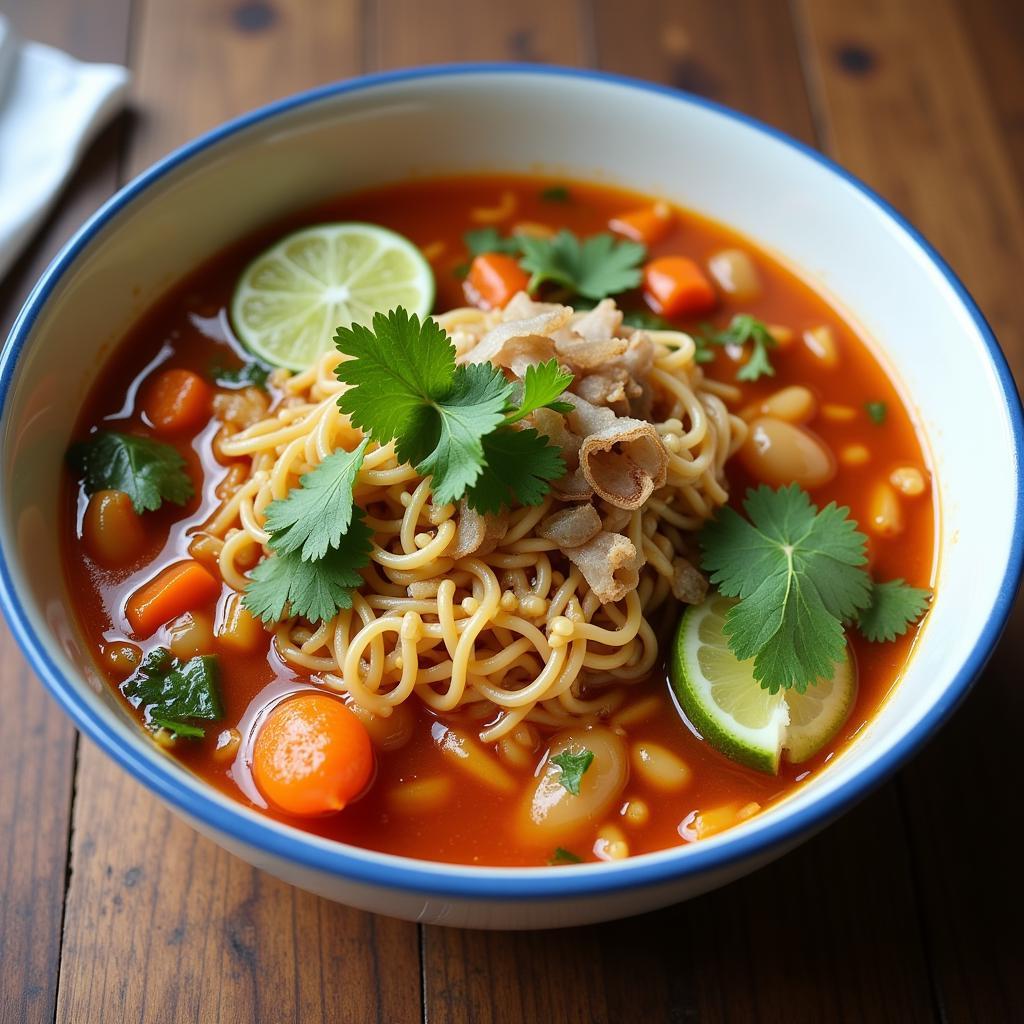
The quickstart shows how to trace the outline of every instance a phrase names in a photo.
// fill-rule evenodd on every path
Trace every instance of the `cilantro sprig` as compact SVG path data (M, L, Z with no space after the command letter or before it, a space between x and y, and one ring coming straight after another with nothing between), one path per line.
M760 320L749 314L736 314L726 328L719 330L708 324L702 324L700 333L694 337L697 345L696 362L710 362L714 357L712 347L739 346L750 344L750 357L737 373L737 380L755 382L763 376L774 376L775 372L770 360L769 352L777 344L768 327Z
M104 489L120 490L128 495L136 512L157 510L165 500L182 506L193 496L194 488L186 469L185 460L173 446L137 435L103 431L95 434L86 441L71 447L67 457L71 466L82 474L84 488L87 496Z
M559 398L573 378L551 361L527 373L521 391L490 363L455 365L455 351L443 329L431 317L421 321L401 307L386 314L376 313L371 329L357 324L337 330L336 345L346 358L337 366L338 379L350 386L337 400L354 425L382 446L394 441L397 457L432 479L432 492L438 503L452 502L466 496L471 506L484 513L497 513L503 505L540 503L553 480L564 474L564 464L557 450L536 430L516 428L518 421L542 405L565 409Z
M528 287L531 294L544 282L553 282L576 294L596 300L628 290L639 285L641 280L641 265L646 255L645 246L634 242L617 240L609 233L599 233L583 240L567 229L563 229L550 239L524 236L519 240L524 254L519 264L532 275Z
M702 564L723 595L739 599L727 615L725 630L731 651L741 660L754 659L753 675L769 691L794 688L800 693L823 676L827 678L843 654L846 623L856 623L868 640L887 640L901 634L925 611L929 594L898 580L876 584L866 569L866 539L849 516L849 510L832 503L819 510L796 484L775 491L765 485L748 491L743 506L748 518L727 507L701 531Z

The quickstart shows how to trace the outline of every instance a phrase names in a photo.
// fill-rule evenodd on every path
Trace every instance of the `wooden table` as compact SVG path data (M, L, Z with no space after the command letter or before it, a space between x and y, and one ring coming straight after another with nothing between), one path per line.
M5 1022L319 1021L544 1022L1010 1020L1024 1013L1019 829L1024 611L1019 607L1009 634L957 718L906 770L825 833L781 861L722 891L663 912L601 927L551 934L477 933L411 925L356 912L299 892L245 865L194 834L75 732L26 667L5 629L0 637L0 1018ZM18 31L86 58L129 63L136 74L134 109L102 135L34 246L0 288L0 322L5 332L33 281L64 239L110 192L169 149L225 118L298 89L376 69L458 59L511 59L594 66L679 86L737 107L829 152L883 193L928 234L963 277L991 320L1019 377L1024 373L1024 4L1010 0L519 0L512 2L433 0L15 0L4 5Z

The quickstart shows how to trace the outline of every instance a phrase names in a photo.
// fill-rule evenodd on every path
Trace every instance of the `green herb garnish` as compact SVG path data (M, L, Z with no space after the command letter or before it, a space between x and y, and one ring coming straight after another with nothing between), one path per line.
M717 330L709 324L701 324L701 332L693 337L698 347L696 357L696 362L709 362L713 357L711 346L723 347L729 345L743 346L750 342L750 359L737 371L737 380L752 382L764 376L774 376L775 371L770 361L769 352L777 343L764 323L750 314L735 314L727 328Z
M547 863L552 866L560 864L575 864L582 863L582 858L562 847L556 847L551 857Z
M887 404L883 401L870 401L865 403L865 409L869 417L874 424L879 426L885 423L887 416Z
M298 551L272 555L264 559L253 569L243 600L244 607L265 622L279 621L287 615L301 616L313 622L330 620L339 610L352 607L352 591L364 581L357 570L367 564L372 546L372 531L363 523L361 510L356 510L341 548L329 550L320 560L304 561Z
M583 776L590 766L594 758L594 754L588 749L584 748L577 752L566 750L550 758L551 762L559 766L560 770L557 780L570 794L578 796L580 792L580 784Z
M877 585L864 567L866 539L849 516L849 510L832 503L819 511L796 484L776 490L763 486L748 491L743 505L749 520L727 507L701 531L702 564L724 596L740 598L726 618L725 631L731 651L741 660L754 658L753 675L770 692L795 687L800 693L820 678L828 677L843 654L845 622L858 620L867 639L881 639L906 629L923 611L924 594L899 581Z
M337 330L336 344L347 357L337 368L338 379L350 386L337 400L341 409L379 445L395 442L396 456L432 479L432 494L439 503L456 501L464 496L480 512L497 512L503 503L538 504L547 492L550 482L565 473L561 457L542 435L533 430L516 430L511 426L530 409L555 403L571 378L553 367L539 366L531 382L525 382L520 403L512 401L516 388L490 363L456 365L454 348L437 322L427 317L423 322L400 308L374 316L372 329L357 324Z
M857 627L867 640L874 642L889 642L906 633L909 626L920 618L928 607L930 592L925 589L909 586L902 578L881 583L873 582L868 606L858 611L856 618Z
M308 561L320 559L332 548L338 548L347 534L353 515L353 489L369 441L365 438L354 451L338 450L329 455L312 471L301 478L299 487L292 489L285 498L267 505L265 525L272 535L270 545L276 552L283 554L300 551L302 559Z
M166 648L157 648L146 656L136 673L122 685L122 693L132 706L143 711L147 722L151 727L167 729L180 737L201 738L206 734L203 728L181 721L185 719L217 720L222 717L223 711L218 691L219 679L217 658L213 656L194 657L183 663L172 657Z
M218 363L212 365L209 372L211 377L218 386L230 389L240 389L248 387L255 387L266 391L269 376L272 371L272 367L257 360L246 361L242 366L235 368L228 368Z
M136 512L157 510L165 500L182 506L193 496L194 488L186 470L185 460L175 448L170 445L136 435L99 431L85 442L72 446L68 453L68 462L83 475L83 485L87 495L106 489L120 490L128 495Z
M563 185L555 185L544 188L540 193L540 197L544 202L559 203L566 203L570 201L571 195L569 189Z
M502 236L495 227L486 227L466 232L463 237L466 246L472 256L476 256L491 253L500 253L518 256L521 252L521 239L517 236Z
M637 287L642 279L640 266L646 255L646 248L638 243L617 240L609 233L596 234L582 241L570 231L563 229L553 238L547 239L524 236L519 239L523 254L521 267L532 274L527 290L532 293L543 283L552 282L576 294L597 300Z

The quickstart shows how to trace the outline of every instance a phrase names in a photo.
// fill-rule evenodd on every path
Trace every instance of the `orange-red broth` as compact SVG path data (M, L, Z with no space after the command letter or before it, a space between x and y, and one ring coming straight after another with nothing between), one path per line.
M109 361L81 416L78 437L93 427L148 432L138 400L152 374L171 367L186 367L206 375L214 362L236 362L225 311L236 279L248 260L285 231L331 219L371 221L393 228L423 247L432 260L438 284L437 310L466 303L457 269L466 259L462 233L479 225L471 211L498 206L504 192L515 196L516 213L496 225L504 230L521 220L587 234L603 230L612 216L651 200L611 188L572 184L568 203L544 200L541 193L551 182L534 179L480 177L402 185L338 199L273 227L209 261L163 299L135 326ZM871 488L899 464L927 468L914 425L893 384L848 323L814 290L738 234L687 211L677 210L671 231L650 250L652 255L684 254L705 265L709 256L726 247L741 247L754 256L763 286L757 299L737 305L724 296L711 321L722 327L739 311L794 330L797 342L772 353L777 376L743 387L745 404L791 383L811 387L821 405L832 403L855 410L848 422L817 416L810 426L837 453L850 444L864 445L871 457L863 466L840 466L834 480L812 492L816 503L840 502L865 524ZM515 772L516 790L502 794L477 782L443 757L436 745L437 718L417 705L411 739L398 750L377 752L376 778L364 796L337 815L316 819L283 819L317 834L377 850L440 861L500 865L546 864L553 852L546 836L535 841L517 825L517 809L532 778L532 767ZM710 748L681 720L661 672L634 688L633 702L652 696L657 712L627 730L628 743L655 742L677 753L691 769L691 781L680 791L668 793L651 788L634 772L620 801L643 800L651 812L645 824L634 824L616 808L607 821L595 821L560 842L578 856L591 861L599 827L618 824L633 855L691 841L694 811L722 824L779 800L819 770L862 729L895 683L910 654L916 630L893 644L870 644L855 636L851 639L859 671L859 696L850 718L831 748L799 767L784 764L776 778L737 766ZM92 562L80 539L86 498L75 484L68 487L65 546L68 581L76 600L82 626L101 662L104 649L130 636L122 611L129 594L164 566L186 555L189 531L205 521L217 506L216 488L227 470L211 454L210 443L219 425L212 419L179 448L187 458L198 495L184 509L171 505L144 516L148 547L135 563L115 572ZM219 649L224 720L208 726L205 741L178 741L172 754L215 787L240 800L263 807L245 763L254 724L280 696L315 684L280 659L268 637L265 651L247 656ZM871 564L880 579L899 577L926 587L932 578L935 509L929 492L915 500L901 500L905 529L895 538L870 537ZM452 779L447 801L422 813L399 795L405 782L439 777ZM839 366L827 368L800 339L804 329L830 325L838 344ZM232 726L242 731L241 755L223 760L215 754L220 732ZM734 380L737 364L724 352L708 370L718 379ZM735 501L750 481L735 459L728 472ZM884 424L874 424L864 406L879 400L888 406ZM472 733L475 725L455 714L445 720ZM640 306L640 293L623 298L624 305ZM163 629L145 647L168 642Z

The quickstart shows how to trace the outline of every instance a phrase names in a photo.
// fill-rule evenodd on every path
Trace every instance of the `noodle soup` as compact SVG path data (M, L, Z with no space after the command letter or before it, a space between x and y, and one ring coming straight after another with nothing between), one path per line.
M212 785L278 818L338 841L419 858L470 864L529 865L615 859L702 840L780 801L852 741L897 681L915 639L933 567L934 508L924 452L899 393L852 326L808 285L736 233L655 199L582 183L482 177L396 186L338 200L245 241L201 268L146 315L110 361L82 416L68 484L65 548L69 583L101 668L153 739ZM816 568L790 569L792 587L813 585L838 633L820 680L807 678L800 643L736 656L732 625L713 631L755 598L722 553L748 521L767 537L749 493L829 513L830 502L846 509L862 548L834 559L851 604L842 611ZM375 270L344 285L325 280L318 261L347 259L376 245ZM401 338L413 338L411 354L455 348L450 382L438 364L394 357ZM420 303L434 318L369 317Z

